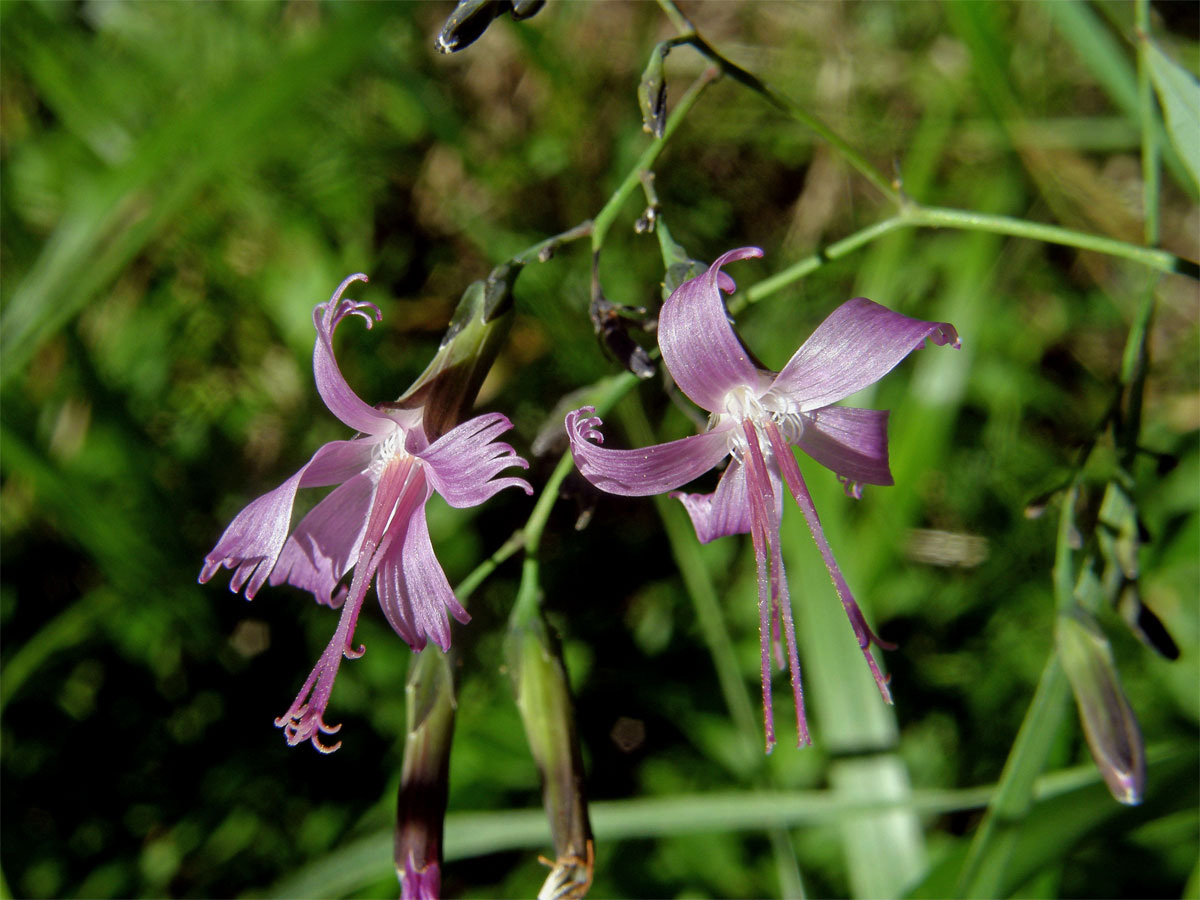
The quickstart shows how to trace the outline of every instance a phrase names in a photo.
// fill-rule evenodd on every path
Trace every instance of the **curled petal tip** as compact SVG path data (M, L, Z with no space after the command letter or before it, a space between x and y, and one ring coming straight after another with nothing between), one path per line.
M712 265L718 268L730 262L751 258L760 258L764 256L764 251L760 248L756 246L749 246L732 250L721 255Z
M598 444L603 444L605 436L597 429L603 424L601 419L593 414L595 411L593 407L584 407L568 413L565 422L565 427L571 440L593 441Z
M317 305L314 309L314 323L320 331L322 324L330 333L342 319L349 315L355 315L363 319L368 329L373 328L374 323L382 319L382 313L378 306L368 301L357 301L350 299L343 299L344 292L356 281L368 282L367 276L362 273L356 273L344 279L335 290L328 301Z
M949 344L954 349L961 349L961 339L954 326L947 323L939 323L939 328L930 336L935 344L940 346Z
M715 282L721 291L727 294L733 294L736 289L736 283L730 276L721 270L722 266L728 263L749 258L761 258L764 254L761 248L750 246L729 251L717 258L709 268L710 278L715 274Z
M331 745L327 745L322 743L317 735L313 735L311 742L316 750L321 753L326 755L331 754L339 749L343 742L340 740Z

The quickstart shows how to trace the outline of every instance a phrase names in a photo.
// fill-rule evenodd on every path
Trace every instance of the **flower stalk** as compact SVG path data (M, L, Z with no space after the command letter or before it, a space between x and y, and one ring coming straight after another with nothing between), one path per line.
M429 647L413 657L406 686L406 732L402 772L397 801L397 813L394 840L394 858L397 874L401 882L403 900L424 900L440 896L443 826L447 803L450 754L457 702L449 656Z
M555 854L550 873L538 894L539 900L565 900L584 897L591 884L594 864L594 844L587 809L583 766L570 689L560 645L539 608L531 604L518 602L511 617L506 649L514 693L529 745L542 780L544 808L550 824Z

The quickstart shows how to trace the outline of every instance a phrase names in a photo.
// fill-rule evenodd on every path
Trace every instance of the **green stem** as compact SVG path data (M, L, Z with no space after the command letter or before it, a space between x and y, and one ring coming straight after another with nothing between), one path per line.
M730 312L736 313L778 291L832 262L894 231L907 227L930 228L949 228L1015 236L1102 253L1136 262L1158 271L1183 274L1195 278L1200 276L1196 263L1164 250L1149 248L1052 225L1030 222L1006 216L937 207L926 207L909 202L901 213L856 232L798 261L733 298L729 304Z
M706 87L719 76L719 70L712 68L701 74L682 97L668 118L661 137L654 138L639 157L635 165L592 221L592 250L597 253L601 248L608 230L625 202L641 184L642 173L650 170L665 146Z
M522 569L522 576L512 615L513 621L532 620L539 612L541 595L538 552L540 541L551 511L558 498L562 483L573 468L573 459L569 450L564 453L544 486L522 531L525 554ZM590 404L596 408L598 414L603 415L629 390L638 382L637 377L627 372L608 379L597 385Z
M592 220L587 220L563 232L532 245L511 258L511 262L522 266L535 261L544 262L550 259L553 254L562 244L592 235L593 225Z
M455 590L455 597L464 605L469 597L483 581L487 579L498 566L525 546L525 536L523 530L516 530L498 550L480 564L459 583Z
M1155 102L1150 78L1148 57L1149 47L1148 40L1137 41L1137 82L1139 114L1141 130L1141 159L1143 179L1143 210L1145 243L1151 247L1157 246L1159 238L1160 155L1155 117ZM1149 0L1137 0L1135 7L1135 24L1140 36L1148 36L1150 27L1149 16Z
M1182 258L1164 250L1148 248L1109 238L1076 231L1058 226L1026 221L1006 216L992 215L946 208L920 206L915 204L900 213L902 217L908 219L910 224L920 227L949 227L964 230L974 230L1026 238L1088 250L1133 261L1162 272L1187 274L1194 278L1200 274L1196 262Z
M985 816L972 842L958 879L956 896L977 898L999 896L1000 886L1023 821L1035 801L1035 786L1063 717L1069 696L1069 685L1056 652L1052 650L1034 696L1012 748ZM1077 480L1064 495L1060 516L1053 576L1056 606L1060 611L1070 609L1074 604L1076 526L1073 514L1079 486Z
M670 20L673 27L680 33L694 32L694 27L690 21L672 0L658 0L658 4Z
M744 293L735 294L728 304L731 313L736 313L749 304L756 302L812 273L828 263L845 256L882 236L912 224L901 217L893 217L861 230L820 250L816 253L795 263L776 274L756 284Z
M1052 653L1044 670L1037 689L1002 773L997 789L972 843L954 894L961 897L982 898L999 896L998 891L1023 819L1032 807L1037 779L1064 714L1069 696L1069 686L1056 654Z

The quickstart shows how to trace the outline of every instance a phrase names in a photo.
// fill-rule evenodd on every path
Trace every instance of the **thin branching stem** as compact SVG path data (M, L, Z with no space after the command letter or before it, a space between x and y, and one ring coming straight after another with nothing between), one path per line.
M643 173L650 171L667 143L689 112L705 88L719 76L720 72L718 68L709 68L699 76L680 99L667 119L662 136L654 138L642 153L635 164L593 220L592 239L592 250L597 253L601 249L608 231L624 203L642 183Z

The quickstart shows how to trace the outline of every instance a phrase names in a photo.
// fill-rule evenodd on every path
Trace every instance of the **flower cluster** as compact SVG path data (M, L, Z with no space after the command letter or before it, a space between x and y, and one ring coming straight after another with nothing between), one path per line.
M892 485L887 452L887 412L831 405L880 379L926 340L959 347L958 334L950 324L911 319L861 297L840 305L803 344L779 373L758 366L731 327L720 292L733 293L734 282L720 268L729 262L763 255L761 250L750 246L721 255L705 273L680 285L665 302L659 320L658 342L668 370L683 393L711 414L707 430L698 436L635 450L602 448L601 422L588 407L568 413L565 424L578 470L594 485L613 494L640 496L673 491L732 457L712 494L671 493L684 504L701 543L737 533L751 534L757 562L761 648L761 673L767 751L775 742L770 686L770 647L785 642L796 708L798 745L809 744L791 609L779 538L784 483L802 510L884 700L891 702L886 680L869 650L872 643L889 649L868 627L832 554L792 449L796 446L836 473L850 495L860 497L863 484Z
M206 558L199 580L205 583L223 566L234 570L229 588L251 599L264 584L289 584L310 591L318 602L342 611L335 634L288 711L276 721L292 746L309 739L323 753L338 748L321 743L321 734L334 734L340 727L325 724L323 717L342 657L357 658L365 649L352 643L355 625L372 578L381 607L396 633L417 651L431 641L444 650L450 645L449 615L464 623L470 618L455 596L431 547L424 506L435 490L454 508L478 505L506 487L519 487L531 494L530 484L518 477L496 477L504 468L528 465L497 437L512 426L506 417L495 412L469 419L430 442L423 426L425 407L371 406L357 396L345 381L334 356L331 339L339 323L349 316L360 316L370 329L382 316L373 304L342 298L348 286L367 277L358 273L343 280L328 302L315 307L313 317L317 335L312 362L317 389L329 410L358 435L323 445L288 481L250 503L236 516ZM338 485L291 530L293 504L299 488ZM352 568L354 573L348 586L342 581Z
M722 265L763 254L757 247L726 252L702 274L680 285L664 303L659 320L659 346L667 368L682 392L712 415L704 434L632 451L602 447L601 422L588 407L568 413L565 424L578 470L594 485L611 493L637 496L668 492L685 506L700 542L749 532L757 561L762 687L767 751L775 744L770 682L772 645L782 666L785 646L796 708L798 745L809 744L793 619L779 536L785 485L804 515L883 698L891 702L887 682L870 651L871 644L890 649L867 624L835 560L792 450L797 447L836 473L852 497L860 497L863 484L888 485L887 412L832 405L880 379L926 340L960 346L952 325L909 318L862 297L845 302L821 324L778 373L762 368L744 347L729 322L722 295L736 289ZM331 345L336 326L348 316L360 316L370 328L381 316L375 305L342 298L349 285L366 277L358 273L345 279L328 302L315 307L314 374L318 391L331 412L358 435L323 445L295 475L239 512L208 556L199 579L205 583L223 566L234 570L230 587L251 599L264 584L290 584L310 591L319 602L342 611L335 634L288 711L276 721L293 745L309 739L323 753L337 748L321 743L321 735L338 731L322 720L340 661L363 653L351 640L371 580L384 612L396 632L417 651L431 641L444 651L450 644L449 616L463 623L469 618L450 587L430 543L423 507L435 490L456 508L480 504L507 486L533 491L523 478L498 476L507 467L528 465L497 437L512 424L498 412L475 417L444 432L425 421L452 422L456 414L417 403L368 405L355 394L340 372ZM298 488L338 485L291 530L292 509ZM675 490L730 458L713 494L693 494Z

